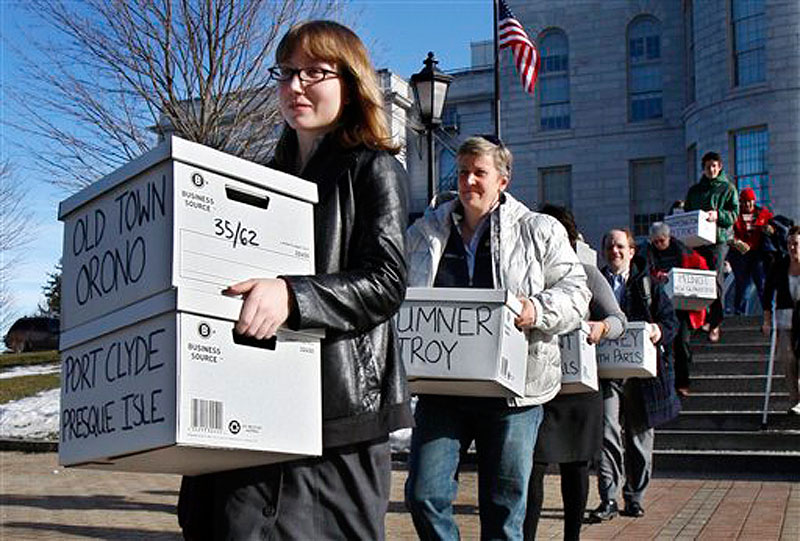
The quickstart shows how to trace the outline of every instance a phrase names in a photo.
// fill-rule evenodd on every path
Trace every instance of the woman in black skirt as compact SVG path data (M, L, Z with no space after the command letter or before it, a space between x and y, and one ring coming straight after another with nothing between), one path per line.
M602 446L603 424L603 400L600 391L574 394L560 394L544 405L544 418L540 428L534 455L534 466L530 483L524 528L524 539L531 541L535 539L544 496L544 474L549 463L559 463L562 498L564 506L564 540L578 540L588 495L588 464L599 452ZM589 288L592 294L589 325L591 329L588 341L593 344L606 339L615 339L623 334L628 320L618 305L611 287L596 266L584 264ZM578 233L572 214L565 208L546 204L539 211L557 218L566 228L573 250L576 244Z

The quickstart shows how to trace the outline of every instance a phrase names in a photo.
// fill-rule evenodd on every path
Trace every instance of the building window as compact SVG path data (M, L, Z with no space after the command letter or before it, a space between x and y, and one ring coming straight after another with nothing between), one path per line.
M458 113L457 107L450 105L445 105L442 112L442 128L452 130L458 132L460 125L460 116Z
M629 106L629 117L632 122L661 118L663 114L662 107L662 73L661 50L661 25L657 19L647 16L636 18L628 27L628 59L629 77L628 84Z
M662 220L664 216L663 186L664 182L664 159L647 159L645 160L632 160L630 168L630 185L633 231L635 237L649 236L649 228L652 223Z
M458 177L456 156L451 149L444 147L439 154L438 167L438 188L439 192L457 190L458 186Z
M735 184L740 191L746 187L751 187L755 191L758 204L764 206L770 206L769 179L767 156L768 152L768 132L766 127L761 127L734 132L733 137L734 157L733 155Z
M687 105L692 103L696 100L695 85L695 56L694 23L693 0L684 0L684 22L686 61L685 63L686 69L686 101Z
M539 48L542 55L538 85L540 90L540 127L541 131L564 129L570 128L570 105L568 40L564 32L560 30L549 30L539 41Z
M734 64L734 86L742 86L765 81L765 5L764 0L732 0L731 7L731 17Z
M542 203L547 203L564 207L570 209L572 204L571 191L571 166L557 166L559 167L539 168L539 198Z

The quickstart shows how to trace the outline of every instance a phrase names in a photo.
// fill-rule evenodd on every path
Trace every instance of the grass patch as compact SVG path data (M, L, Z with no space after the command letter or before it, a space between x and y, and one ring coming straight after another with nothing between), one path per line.
M43 364L48 363L59 362L60 358L57 350L50 350L48 351L31 352L21 353L14 353L0 354L0 368L7 368L17 366Z
M54 374L28 375L4 379L0 380L0 404L4 404L8 402L34 395L41 391L60 387L60 375L56 373Z

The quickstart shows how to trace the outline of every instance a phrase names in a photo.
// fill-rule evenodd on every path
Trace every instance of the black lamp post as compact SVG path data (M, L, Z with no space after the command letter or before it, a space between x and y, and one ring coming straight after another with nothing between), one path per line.
M429 52L424 63L425 67L419 72L411 76L411 85L420 111L421 121L427 131L428 153L428 202L432 199L436 191L434 183L434 157L433 130L440 124L443 107L448 89L453 77L443 73L436 68L438 61L434 59L434 52Z

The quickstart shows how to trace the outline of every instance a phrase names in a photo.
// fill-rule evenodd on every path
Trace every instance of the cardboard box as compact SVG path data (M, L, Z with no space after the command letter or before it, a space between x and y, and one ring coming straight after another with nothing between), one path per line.
M587 342L590 328L587 322L583 321L580 327L568 333L562 334L559 338L562 366L561 394L568 394L598 391L598 381L595 345Z
M707 212L699 210L669 215L664 218L664 222L670 227L671 235L680 240L690 247L695 247L712 244L716 244L716 223L707 221Z
M503 397L524 396L527 364L527 340L525 334L515 327L514 321L521 310L521 302L508 291L459 288L409 288L404 303L395 317L398 332L401 354L412 393L475 396L498 396Z
M176 137L170 137L162 144L61 203L58 216L64 223L62 310L61 330L74 328L171 288L186 288L198 293L188 298L211 308L210 315L234 319L242 302L219 294L228 285L254 276L273 277L279 274L307 274L314 273L313 206L318 197L315 184ZM213 298L213 302L202 302L203 295Z
M596 355L599 378L618 378L637 377L642 378L655 377L657 368L657 353L656 348L649 339L648 322L632 322L628 321L626 332L618 340L604 340L596 346Z
M249 345L234 343L233 321L172 311L167 311L126 327L117 325L131 314L114 313L107 317L116 330L97 336L95 329L85 328L85 335L72 331L73 343L62 343L61 422L59 460L61 465L113 470L193 475L289 460L322 453L320 340L297 333L280 333L274 342ZM160 306L169 306L168 298Z
M674 308L682 310L699 310L705 308L716 299L716 272L707 270L677 268L673 268L669 271L665 291L672 300Z

